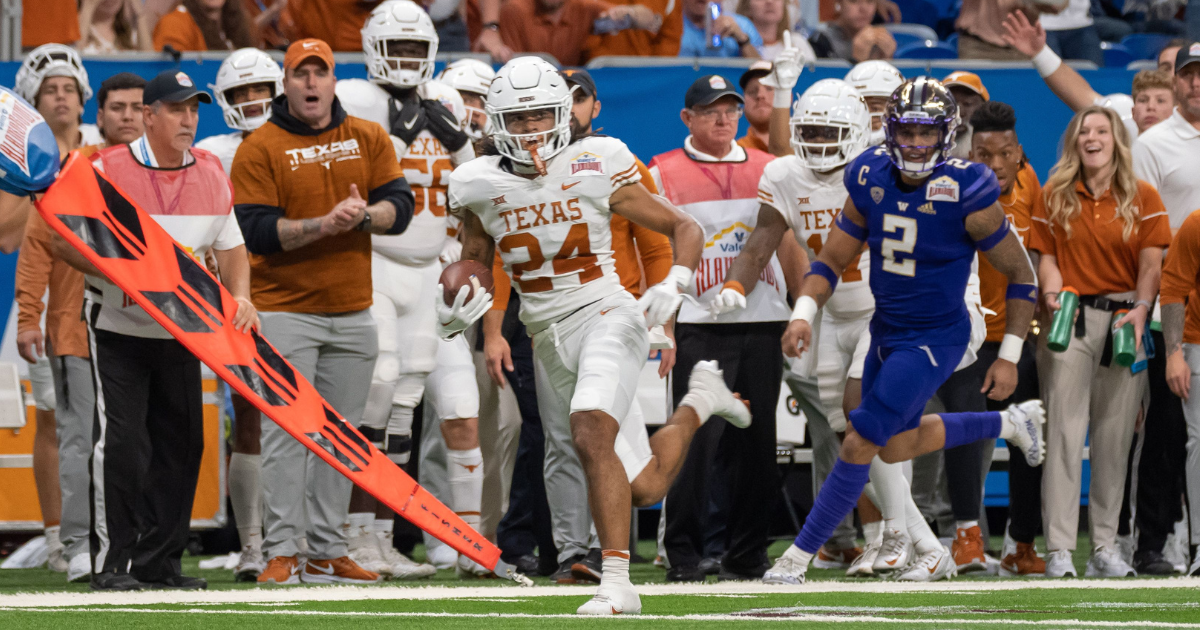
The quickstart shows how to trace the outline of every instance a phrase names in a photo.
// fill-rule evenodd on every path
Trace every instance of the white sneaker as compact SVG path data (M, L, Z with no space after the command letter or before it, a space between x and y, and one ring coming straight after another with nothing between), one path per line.
M887 573L901 569L909 563L913 552L911 540L907 532L893 529L885 529L883 533L883 539L880 551L873 565L874 573Z
M847 577L874 577L875 573L873 567L881 548L881 543L869 543L864 549L862 554L854 561L846 572Z
M912 562L899 572L895 579L899 581L918 582L932 582L957 576L957 567L953 556L946 547L938 545L938 548L926 553L917 555Z
M443 544L435 547L431 550L427 549L427 562L433 565L436 569L443 570L455 568L459 553L452 548Z
M1050 578L1077 577L1077 572L1072 560L1072 550L1050 550L1045 557L1046 561L1045 577Z
M238 562L233 571L235 574L235 581L240 582L256 582L258 577L266 568L266 561L260 548L256 548L251 545L245 545L240 553Z
M1045 413L1041 401L1036 399L1017 404L1011 405L1007 410L1006 420L1013 436L1007 440L1019 447L1024 454L1028 464L1032 467L1041 466L1045 457L1045 444L1044 435Z
M388 572L392 579L409 580L430 577L436 574L437 570L433 565L424 563L417 563L397 550L387 541L381 537L376 536L384 562L390 567Z
M492 571L486 568L464 555L460 554L457 559L455 567L456 575L461 579L465 579L485 577L492 575Z
M808 562L802 558L803 552L793 543L762 577L762 582L767 584L796 585L804 584Z
M91 560L90 553L84 552L76 555L71 558L68 565L67 574L67 581L72 583L89 581L91 574Z
M1137 573L1120 555L1118 551L1102 547L1095 549L1087 564L1085 577L1101 577L1105 578L1118 577L1135 577Z
M60 526L46 527L44 533L46 541L46 548L48 553L47 564L47 568L58 573L65 573L68 569L68 562L65 554L65 550L59 536Z
M1200 553L1198 553L1196 558L1191 564L1186 573L1187 576L1194 577L1200 577Z
M691 396L704 398L710 403L713 414L724 418L737 428L747 428L751 423L751 415L745 403L734 397L723 380L723 374L716 361L700 361L694 366L688 381L688 391L684 398ZM681 400L681 405L687 404L687 400Z
M369 532L352 537L348 543L350 558L363 569L386 577L390 575L390 565L384 560L376 537Z
M628 582L617 584L602 582L595 596L577 609L577 614L584 615L601 615L640 614L642 609L639 595L632 585Z

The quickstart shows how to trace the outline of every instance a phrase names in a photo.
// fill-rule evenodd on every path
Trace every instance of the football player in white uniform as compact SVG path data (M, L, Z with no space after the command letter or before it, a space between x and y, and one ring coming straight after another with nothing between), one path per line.
M195 147L209 151L218 157L226 174L230 174L234 157L245 136L262 126L270 118L270 100L283 92L283 72L277 63L263 51L245 47L230 54L221 64L214 84L209 85L223 113L226 124L237 131L227 134L211 136L197 143ZM262 552L262 514L260 412L235 392L232 396L235 416L233 441L228 473L230 499L237 524L242 551L234 570L237 581L254 582L267 565Z
M577 610L581 614L639 613L642 604L628 577L629 506L652 504L663 497L682 463L692 436L704 418L717 413L739 427L750 424L749 409L726 388L715 363L701 362L693 372L686 397L666 425L649 440L644 425L627 416L649 348L648 326L663 324L678 307L702 252L703 233L697 223L642 187L634 157L620 140L593 135L573 140L570 130L572 96L564 78L552 65L537 57L518 57L502 67L490 89L487 105L496 155L486 155L455 170L450 177L450 207L464 222L464 257L490 266L496 249L521 298L521 318L533 338L539 409L544 422L569 423L587 479L589 502L602 547L603 576L596 596ZM648 289L639 302L623 289L613 265L610 218L613 212L674 238L675 264L664 281ZM437 299L441 336L454 337L490 309L490 294L463 286L450 306Z
M863 98L871 115L870 146L881 145L884 141L883 114L888 98L905 80L902 74L889 62L881 60L868 60L855 65L846 75L843 80L855 88Z
M490 65L477 59L465 58L449 63L436 79L457 90L462 98L467 115L462 119L462 130L475 142L482 140L490 131L487 115L484 109L488 90L495 77L495 72Z
M478 392L471 352L464 339L438 340L433 302L442 268L439 258L456 259L462 245L448 234L446 195L449 174L455 167L474 158L474 150L459 122L467 115L458 91L432 79L439 38L428 13L410 0L389 0L373 10L361 32L370 80L340 80L335 91L349 114L378 123L389 131L400 164L417 200L413 219L402 235L373 235L372 273L374 289L372 312L378 327L380 349L361 430L399 465L407 463L411 452L413 412L423 396L436 410L447 449L448 479L422 480L469 524L478 528L482 487L482 459L477 434ZM435 571L432 565L415 563L395 550L392 541L393 514L357 488L350 507L350 556L367 569L406 579L431 576ZM458 559L459 575L481 575L489 572L463 556Z

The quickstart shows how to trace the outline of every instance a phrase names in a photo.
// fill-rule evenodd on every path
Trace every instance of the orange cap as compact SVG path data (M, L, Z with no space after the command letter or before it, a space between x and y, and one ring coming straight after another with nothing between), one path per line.
M982 83L980 77L973 73L962 71L956 71L947 76L942 80L942 84L947 87L954 86L959 86L970 90L980 95L984 101L990 101L989 94L986 88Z
M324 62L331 71L335 66L332 49L325 41L314 38L308 38L293 42L286 51L283 65L285 69L294 69L306 60L315 57Z

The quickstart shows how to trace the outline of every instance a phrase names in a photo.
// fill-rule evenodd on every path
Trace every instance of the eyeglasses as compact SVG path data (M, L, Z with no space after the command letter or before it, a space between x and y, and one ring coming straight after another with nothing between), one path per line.
M743 115L743 107L739 106L735 108L708 109L702 110L691 109L693 115L699 118L707 120L715 120L722 117L732 121L737 121Z

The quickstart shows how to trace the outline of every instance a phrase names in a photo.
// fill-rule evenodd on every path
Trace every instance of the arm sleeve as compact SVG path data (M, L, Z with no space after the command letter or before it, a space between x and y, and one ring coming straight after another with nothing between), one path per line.
M43 298L49 283L53 261L50 249L51 235L50 228L35 210L29 215L23 241L20 248L16 270L15 285L15 295L18 306L18 332L40 329L42 312L45 308Z
M1055 238L1050 225L1045 205L1045 197L1044 190L1035 196L1031 214L1031 225L1029 239L1029 248L1045 254L1057 255Z
M1144 182L1139 182L1141 221L1138 231L1140 242L1140 248L1157 247L1167 248L1171 242L1171 235L1169 217L1163 205L1157 190Z
M493 304L490 310L498 310L502 312L506 311L509 302L511 287L511 281L504 268L503 263L498 250L494 253L493 270Z
M1184 222L1167 252L1160 288L1161 300L1163 304L1184 303L1189 295L1197 286L1197 277L1200 273L1200 214L1194 212Z

